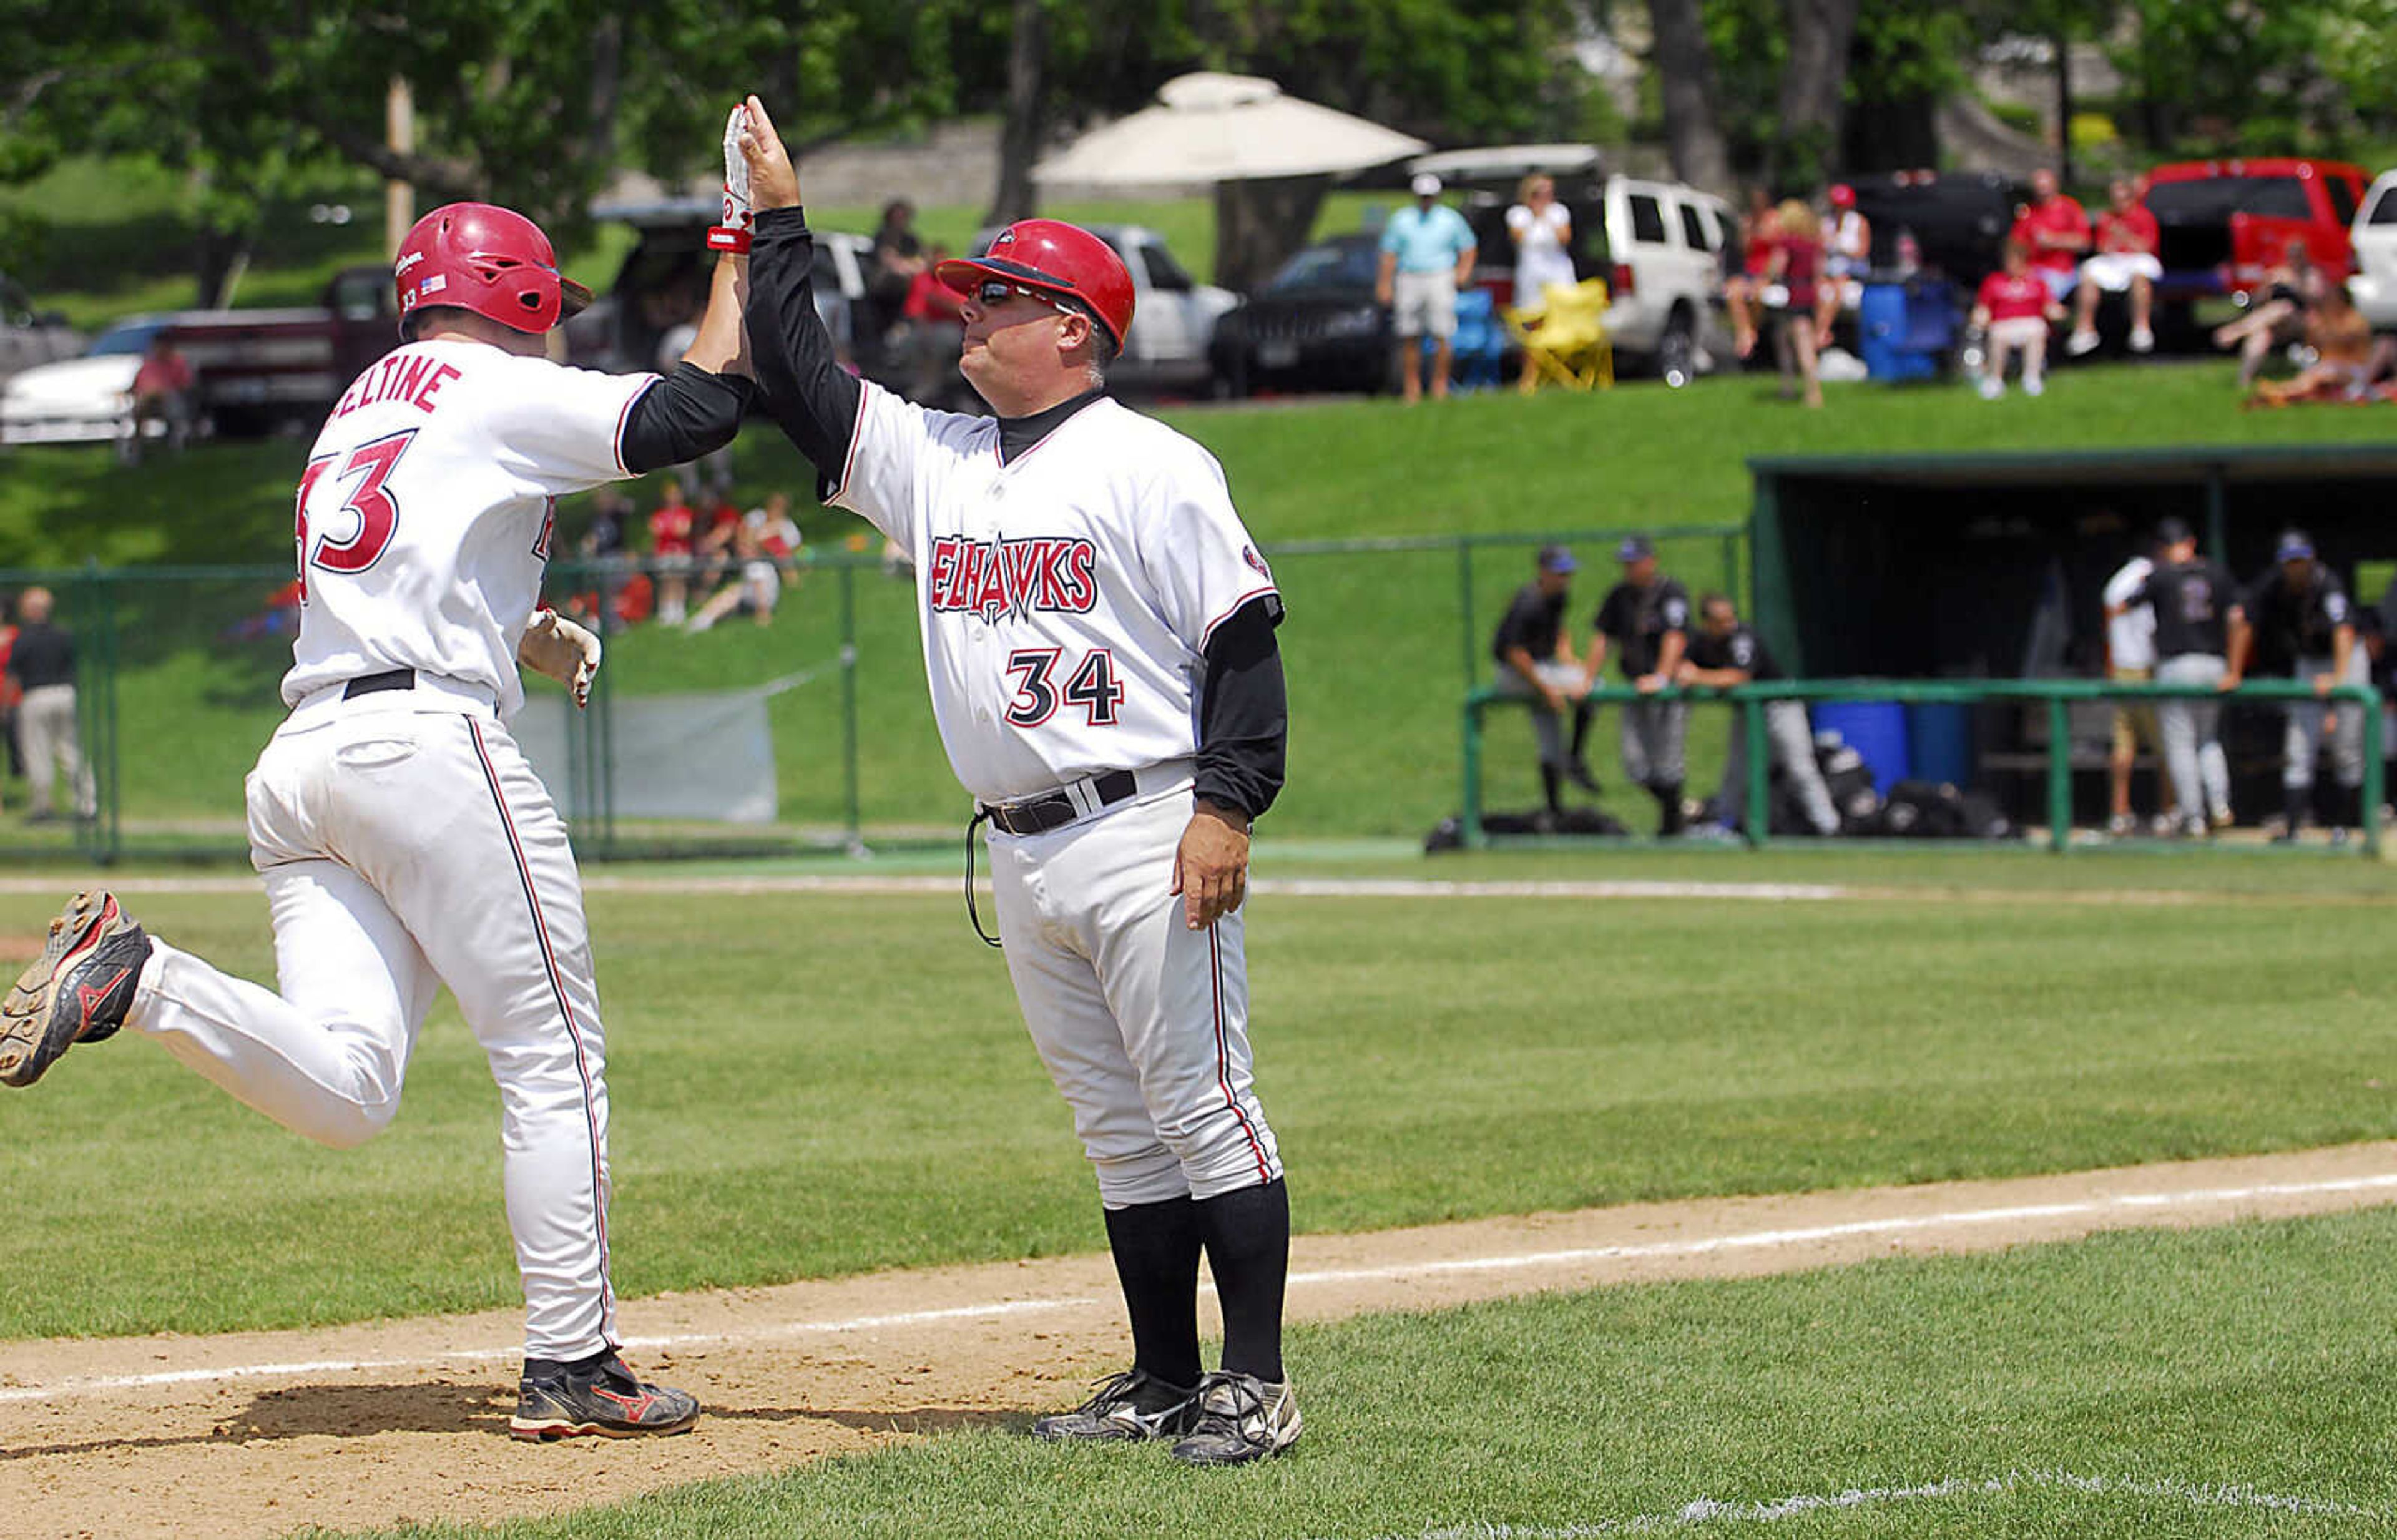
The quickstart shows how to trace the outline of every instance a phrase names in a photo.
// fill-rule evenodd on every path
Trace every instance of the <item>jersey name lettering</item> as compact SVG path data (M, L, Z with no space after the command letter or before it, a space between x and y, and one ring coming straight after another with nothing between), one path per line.
M385 400L404 400L428 413L435 409L438 391L447 381L460 377L459 369L423 355L409 355L404 351L388 355L357 377L337 404L330 417L337 419L368 405Z
M1090 539L1045 536L988 542L944 535L932 542L927 594L933 611L979 613L986 622L996 622L1002 614L1020 618L1032 610L1088 613L1096 606L1095 549Z

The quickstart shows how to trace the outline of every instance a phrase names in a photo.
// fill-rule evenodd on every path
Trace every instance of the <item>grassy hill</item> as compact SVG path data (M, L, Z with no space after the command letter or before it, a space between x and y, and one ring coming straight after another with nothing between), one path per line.
M1764 454L2045 449L2381 439L2392 420L2374 408L2241 413L2227 366L2084 368L2061 374L2045 398L1985 404L1960 388L1836 387L1819 414L1786 406L1757 378L1712 380L1681 393L1637 383L1597 395L1481 396L1411 410L1382 400L1282 403L1164 411L1221 458L1244 516L1262 542L1738 525L1747 516L1748 457ZM208 445L180 460L126 472L99 451L63 450L0 458L0 567L254 563L245 575L115 585L122 641L125 805L128 819L237 819L241 774L279 714L273 690L288 642L228 636L278 583L288 554L290 489L301 449L288 442ZM1500 546L1475 555L1470 627L1461 617L1459 560L1452 548L1279 556L1276 567L1292 609L1283 635L1293 704L1292 779L1275 823L1289 832L1417 835L1454 806L1458 701L1466 660L1481 665L1487 628L1528 568L1528 551ZM912 591L868 568L850 576L858 661L864 815L869 824L947 827L964 805L940 751L923 692ZM609 684L623 696L755 687L827 663L840 649L840 573L816 569L769 630L737 621L700 637L647 626L610 641ZM837 675L829 671L772 702L784 819L827 824L843 811ZM744 503L778 487L807 502L808 471L777 432L757 427L738 445L739 494ZM814 550L870 556L880 542L850 516L809 506L802 519ZM1531 796L1528 735L1506 723L1493 752L1493 800ZM1721 540L1668 542L1665 562L1695 588L1733 583ZM1603 549L1587 542L1577 623L1612 577ZM1694 788L1709 781L1721 729L1703 713L1694 742ZM1593 758L1610 782L1611 722ZM1619 793L1614 800L1638 827L1647 811ZM584 514L569 503L563 517L569 536Z

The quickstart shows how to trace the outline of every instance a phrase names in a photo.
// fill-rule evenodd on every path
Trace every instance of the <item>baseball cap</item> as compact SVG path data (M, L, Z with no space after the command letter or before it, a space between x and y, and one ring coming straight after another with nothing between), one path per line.
M2295 529L2283 529L2278 539L2274 559L2280 562L2312 558L2315 554L2314 546L2308 536L2301 530Z
M1413 194L1417 196L1435 196L1443 190L1443 184L1440 177L1432 173L1423 172L1415 175L1410 183Z
M1633 535L1623 539L1616 550L1616 560L1627 563L1653 556L1656 554L1653 542L1643 535Z
M1855 192L1849 183L1832 183L1828 190L1828 200L1832 207L1841 208L1853 208L1855 202Z
M2155 528L2155 540L2158 544L2167 546L2189 541L2194 538L2191 529L2184 520L2176 516L2166 516L2159 520Z
M1577 562L1568 548L1559 544L1549 544L1542 547L1538 553L1537 563L1540 571L1565 574L1577 570Z

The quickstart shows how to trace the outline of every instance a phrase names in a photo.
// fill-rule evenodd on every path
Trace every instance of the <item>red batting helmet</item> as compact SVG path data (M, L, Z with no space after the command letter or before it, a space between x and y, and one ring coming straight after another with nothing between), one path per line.
M953 289L965 293L984 277L1011 281L1077 304L1105 329L1118 349L1121 348L1134 311L1133 283L1122 260L1104 239L1074 224L1044 219L1028 219L1011 225L995 236L987 252L979 258L944 260L936 270L936 278Z
M410 314L426 306L457 306L526 333L544 333L591 301L588 289L560 275L551 243L535 222L512 210L482 203L453 203L428 213L407 234L394 263L401 334L410 336Z

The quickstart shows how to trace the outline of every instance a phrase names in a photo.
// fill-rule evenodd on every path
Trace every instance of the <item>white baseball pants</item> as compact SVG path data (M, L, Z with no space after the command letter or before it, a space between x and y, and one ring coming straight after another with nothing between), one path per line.
M576 865L551 798L489 704L439 680L421 680L417 689L341 700L339 687L303 703L269 742L248 783L249 839L272 904L280 993L272 993L161 944L146 967L127 1023L234 1097L297 1132L335 1147L354 1147L382 1130L395 1113L417 1033L441 983L449 985L502 1093L503 1188L528 1307L527 1356L577 1359L614 1344L613 1298L607 1269L608 1120L602 1032Z
M1008 965L1030 1035L1073 1117L1107 1208L1192 1197L1203 1199L1281 1177L1277 1143L1252 1089L1242 917L1237 911L1198 933L1185 928L1183 900L1171 892L1175 850L1193 810L1187 779L1178 786L1124 803L1058 829L1025 837L993 831L989 839L997 909Z

